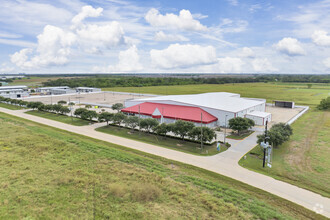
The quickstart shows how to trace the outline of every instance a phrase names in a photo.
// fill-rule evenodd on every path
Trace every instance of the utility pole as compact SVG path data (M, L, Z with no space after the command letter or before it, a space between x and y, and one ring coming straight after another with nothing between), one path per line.
M141 131L140 124L140 104L138 107L139 115L139 136L141 132L140 131Z
M201 113L201 152L203 152L203 129L202 125L203 121L202 122L203 118L202 111Z
M224 139L224 145L226 142L226 134L227 120L227 116L229 115L225 115L225 126Z
M103 94L104 94L104 102L106 100L105 95L105 90Z

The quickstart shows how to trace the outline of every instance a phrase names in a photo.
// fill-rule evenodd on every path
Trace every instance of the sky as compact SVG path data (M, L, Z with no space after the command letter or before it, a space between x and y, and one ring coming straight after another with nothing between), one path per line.
M302 74L319 74L330 73L330 0L258 0L140 0L48 0L0 0L0 73L199 73L269 73Z

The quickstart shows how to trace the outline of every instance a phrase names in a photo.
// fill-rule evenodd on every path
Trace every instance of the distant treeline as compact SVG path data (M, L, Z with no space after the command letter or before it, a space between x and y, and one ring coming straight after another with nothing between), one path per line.
M203 84L215 84L238 83L265 82L286 82L321 83L330 83L330 75L257 75L259 76L241 77L216 77L204 78L200 77L182 78L167 77L163 78L157 77L112 77L98 76L78 78L64 78L43 82L43 86L58 86L81 87L81 86L88 87L96 87L100 88L115 87L132 87L155 86L159 86L180 85Z

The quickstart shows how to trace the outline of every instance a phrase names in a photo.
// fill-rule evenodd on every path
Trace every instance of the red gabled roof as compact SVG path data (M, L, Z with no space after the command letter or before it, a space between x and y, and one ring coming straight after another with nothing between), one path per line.
M160 115L153 115L153 114L157 108L161 114L162 114L164 118L168 118L180 120L190 121L194 122L201 123L201 113L202 115L202 123L207 124L218 120L216 117L210 114L202 109L198 107L185 106L179 105L164 104L156 103L147 102L126 108L125 108L120 111L124 112L129 113L139 114L139 110L141 115L146 115L151 116L155 118L159 118L162 116Z

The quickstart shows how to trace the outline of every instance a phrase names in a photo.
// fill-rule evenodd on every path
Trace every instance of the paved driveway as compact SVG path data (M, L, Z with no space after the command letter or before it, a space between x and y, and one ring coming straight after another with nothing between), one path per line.
M241 157L255 146L256 140L256 136L262 131L257 131L245 139L232 146L230 149L220 154L212 156L197 156L165 148L132 140L95 131L95 125L91 126L74 126L51 120L27 114L22 111L17 111L0 108L0 111L12 115L64 130L75 133L123 146L163 157L169 159L174 160L206 169L237 180L271 193L305 207L306 208L312 210L319 204L323 205L323 215L330 217L330 199L321 196L317 194L301 188L246 169L239 166L237 162Z

